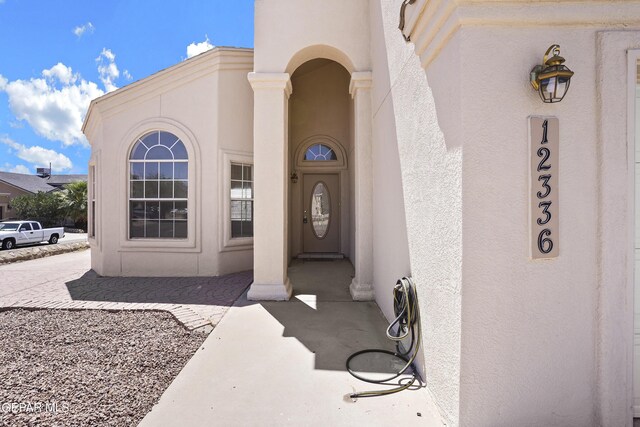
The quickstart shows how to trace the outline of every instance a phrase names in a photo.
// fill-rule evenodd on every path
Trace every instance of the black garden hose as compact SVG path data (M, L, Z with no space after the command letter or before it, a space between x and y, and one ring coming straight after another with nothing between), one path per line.
M415 287L411 278L403 277L396 284L393 290L395 320L391 322L386 332L388 338L396 342L396 352L383 349L364 349L353 354L346 360L346 368L351 375L360 380L375 384L385 384L403 375L408 369L412 368L411 378L405 383L391 389L357 392L348 395L352 400L361 397L371 397L388 395L402 391L412 386L418 379L416 370L413 364L418 352L421 340L420 314ZM377 353L388 354L405 362L404 367L392 376L381 380L367 378L355 373L350 366L351 361L359 355ZM411 334L411 340L406 352L402 352L400 348L400 342ZM394 326L397 332L393 333Z

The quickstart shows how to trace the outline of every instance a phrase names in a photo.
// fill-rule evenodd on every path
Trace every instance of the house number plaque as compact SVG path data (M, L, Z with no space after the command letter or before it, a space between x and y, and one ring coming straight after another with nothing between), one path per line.
M556 258L559 252L559 209L558 186L559 160L559 119L552 117L532 117L529 120L530 172L530 218L531 252L532 259Z

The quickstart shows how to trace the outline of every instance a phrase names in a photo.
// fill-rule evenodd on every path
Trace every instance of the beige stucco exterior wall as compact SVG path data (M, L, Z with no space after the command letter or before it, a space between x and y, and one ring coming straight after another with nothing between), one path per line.
M321 1L255 0L255 71L259 73L268 72L287 72L291 74L298 66L311 59L322 57L332 59L342 64L349 72L370 69L368 4L368 0L327 0Z
M216 137L219 145L218 156L227 151L241 154L248 157L253 157L253 94L247 80L245 68L219 71L217 108L218 122ZM225 274L250 269L253 264L253 255L252 246L244 247L234 250L223 250L219 253L218 274ZM222 187L222 183L218 181L224 176L218 168L214 178L219 192L218 203L218 215L221 216L220 210L225 208L224 200L227 196ZM218 236L218 248L225 245ZM219 220L218 232L220 237L220 226L224 226L223 222ZM214 163L220 166L220 158ZM215 228L216 224L212 221L211 226ZM216 234L212 230L212 235Z
M223 153L230 152L252 156L252 114L253 96L245 75L252 67L252 51L244 49L215 49L106 96L93 102L85 130L92 145L92 162L96 164L98 221L101 226L92 242L92 267L100 274L111 276L129 275L136 276L182 276L215 275L250 269L252 265L251 247L224 247L220 225L225 200L222 196L223 169L218 162ZM174 133L182 139L189 153L189 236L187 240L131 240L127 234L127 190L128 180L127 161L129 151L136 139L151 130L163 130Z
M450 413L452 424L480 426L505 425L631 425L632 266L627 245L633 233L630 210L627 123L626 49L638 47L639 2L510 2L454 1L428 4L419 0L414 7L425 10L411 33L418 60L422 65L434 98L438 121L448 145L460 147L462 155L462 221L461 332L459 412ZM556 260L532 261L529 254L529 163L527 116L544 115L560 118L559 202L560 208L560 255ZM543 104L528 83L528 72L539 62L548 45L559 43L568 65L575 73L568 96L559 104ZM435 394L440 406L457 397L450 393L445 401ZM409 236L413 225L408 219ZM626 31L614 31L624 25ZM412 263L414 273L420 267Z
M461 30L461 57L475 65L462 68L462 93L473 91L475 96L463 99L463 162L464 248L463 275L461 424L488 425L496 421L515 425L533 419L546 425L580 425L596 424L597 362L596 358L598 281L597 195L597 151L598 139L596 81L596 30L556 28L527 29L493 28L491 33L479 27ZM560 257L548 261L530 261L529 256L529 190L527 118L530 114L558 116L560 123L559 198L560 220ZM545 105L523 80L549 44L560 43L569 65L576 73L568 97L558 105ZM502 52L508 51L510 60L501 66L505 77L500 79L498 91L479 76L491 74L496 62L487 58L486 46L499 45ZM491 114L487 109L487 102L491 103Z
M458 93L455 83L447 85L452 97L445 105L436 105L431 87L411 46L405 44L397 28L398 16L401 1L385 2L372 1L371 11L372 25L372 53L374 65L374 89L373 93L374 131L376 142L390 152L396 152L399 160L399 169L392 168L390 172L402 181L389 185L402 188L402 196L388 192L386 197L403 203L404 209L390 210L377 218L375 229L388 228L390 249L399 254L408 253L408 260L403 257L387 260L376 272L376 300L388 317L392 311L390 297L393 284L386 282L393 276L411 273L416 284L421 308L423 335L423 352L418 362L429 390L445 419L455 425L458 417L459 406L462 241L461 230L462 209L461 198L462 155L460 146L449 138L449 132L456 132L456 119L459 115L454 95ZM439 76L449 82L456 82L459 56L452 54L443 59L443 73ZM381 254L383 241L376 241L375 253ZM452 118L450 127L440 119L442 115ZM406 244L401 228L406 221ZM384 176L384 171L376 171L377 176Z

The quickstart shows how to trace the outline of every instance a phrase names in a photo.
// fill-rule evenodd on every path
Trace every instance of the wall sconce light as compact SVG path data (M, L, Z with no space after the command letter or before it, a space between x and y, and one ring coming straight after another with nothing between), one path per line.
M532 70L530 74L530 82L534 89L538 91L541 98L545 103L551 103L560 102L564 97L568 91L571 78L575 73L564 65L565 59L560 56L560 45L554 44L548 48L544 56L542 65L536 65ZM553 56L548 58L551 52Z
M293 171L290 177L291 180L293 184L297 183L298 179L298 175L297 175L296 171Z

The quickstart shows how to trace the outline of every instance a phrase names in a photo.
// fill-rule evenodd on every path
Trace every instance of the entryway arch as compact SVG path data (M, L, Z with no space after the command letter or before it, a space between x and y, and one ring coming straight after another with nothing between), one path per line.
M349 171L348 152L353 148L351 126L353 111L352 101L349 95L350 73L338 62L324 58L314 58L300 65L293 73L291 79L293 92L289 100L289 166L291 178L289 185L289 259L309 257L351 257L350 242L353 236L350 218L353 207L350 196L350 192L353 175Z
M287 65L286 70L288 74L293 75L300 66L315 59L326 59L338 63L350 74L356 70L349 56L341 50L332 46L322 44L318 44L305 47L294 54Z
M344 169L333 170L334 178L338 178L338 199L340 227L338 252L349 256L356 272L349 290L355 300L373 300L372 184L371 143L371 71L353 71L352 62L336 48L311 46L293 55L286 70L292 73L249 73L249 79L254 90L254 159L255 165L254 281L248 294L249 299L260 300L288 299L293 291L287 270L290 259L303 251L300 225L304 219L304 209L296 210L304 197L302 186L307 175L297 176L295 155L300 144L317 135L328 136L344 147ZM308 176L329 185L330 177ZM331 58L311 57L321 51Z

